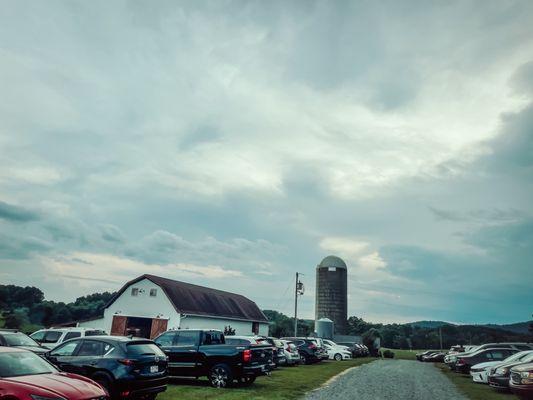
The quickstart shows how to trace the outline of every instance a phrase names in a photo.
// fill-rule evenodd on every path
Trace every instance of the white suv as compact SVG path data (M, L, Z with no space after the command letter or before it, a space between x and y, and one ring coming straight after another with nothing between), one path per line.
M89 328L83 328L73 327L71 328L54 328L38 330L30 335L30 337L48 349L52 349L67 340L87 336L95 336L108 335L105 331L99 329Z

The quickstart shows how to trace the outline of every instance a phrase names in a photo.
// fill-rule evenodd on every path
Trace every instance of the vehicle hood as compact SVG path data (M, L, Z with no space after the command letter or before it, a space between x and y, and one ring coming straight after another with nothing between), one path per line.
M33 346L16 346L16 348L21 349L28 350L40 355L45 353L49 351L49 349L43 347Z
M17 383L19 388L25 388L29 392L35 394L42 394L50 396L50 394L68 399L83 398L91 398L105 396L105 391L98 384L84 377L78 375L62 373L56 373L52 374L32 375L8 378L4 378L5 382Z
M482 369L498 365L499 364L501 364L501 361L494 361L490 362L485 362L473 365L472 368L473 369Z
M533 370L533 363L526 363L528 364L524 364L518 365L512 368L512 371L519 372L524 372Z

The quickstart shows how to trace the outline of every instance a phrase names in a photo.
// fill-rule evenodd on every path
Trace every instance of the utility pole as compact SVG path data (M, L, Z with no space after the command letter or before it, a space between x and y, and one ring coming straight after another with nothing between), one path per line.
M297 311L298 295L303 295L304 291L304 287L302 283L299 280L299 276L304 274L298 274L300 273L296 272L295 287L295 301L294 322L294 336L297 337L297 328L298 326Z
M444 349L443 348L442 330L442 327L439 327L439 331L440 345L440 350Z

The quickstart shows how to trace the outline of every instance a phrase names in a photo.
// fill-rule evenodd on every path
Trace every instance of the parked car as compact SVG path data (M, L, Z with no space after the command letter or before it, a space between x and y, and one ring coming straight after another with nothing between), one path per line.
M44 347L51 349L68 340L71 339L88 336L96 336L107 335L105 331L98 329L90 328L71 327L67 328L59 328L41 329L31 334L30 337L39 343Z
M300 364L301 360L300 354L297 347L294 343L295 342L284 340L280 340L284 346L284 352L286 359L286 364L290 366L294 366Z
M30 337L23 333L16 330L0 329L0 346L7 347L14 347L29 350L39 355L44 355L48 350L42 346Z
M433 352L433 353L426 355L422 356L422 361L425 362L444 362L444 359L446 355L446 353L442 352Z
M287 364L287 359L285 353L284 346L280 339L275 338L271 337L260 337L262 341L268 343L272 346L273 356L273 361L276 366L283 365Z
M280 357L278 354L278 349L276 345L272 344L270 340L265 337L261 336L238 336L233 335L229 336L225 336L225 345L242 345L255 346L260 345L264 346L266 345L270 346L272 351L272 355L269 360L270 368L275 369L280 363L284 363L286 361L285 359L284 352Z
M83 400L89 399L100 400L107 400L107 394L103 388L95 382L82 376L62 373L47 361L30 351L19 348L7 347L0 347L0 398L7 399L31 399L35 400L56 399Z
M153 341L169 356L169 375L175 377L199 377L206 376L209 380L211 386L220 388L229 386L235 381L245 385L253 383L258 376L269 374L272 368L272 347L268 344L251 344L247 341L239 342L239 344L227 344L224 334L217 330L187 330L166 331Z
M471 354L462 356L459 357L455 365L455 371L463 373L469 373L472 366L480 363L486 361L501 361L513 354L517 352L517 350L508 348L491 348L479 350Z
M439 352L436 350L429 350L419 353L418 354L417 352L415 356L418 361L423 361L422 358L422 357L433 354Z
M101 336L97 337L88 337L68 340L46 354L46 358L61 370L69 373L73 373L88 377L95 381L107 390L112 398L131 398L142 397L150 399L154 399L158 393L165 391L167 387L167 370L168 364L167 357L155 343L150 340L116 336Z
M523 353L527 353L518 359L502 363L497 366L492 368L488 377L488 382L491 387L495 389L502 390L509 390L510 370L514 367L523 364L525 364L533 362L533 351L528 352L520 352Z
M341 346L337 345L333 342L330 341L326 342L325 340L324 346L327 352L329 359L337 361L347 360L352 358L351 351L345 346Z
M354 342L340 342L337 344L348 347L350 349L353 358L359 357L363 357L366 355L364 349L361 345Z
M453 370L455 369L455 365L459 357L469 356L470 355L481 350L492 348L497 348L514 349L516 352L533 349L533 344L531 343L517 342L519 343L490 343L476 346L472 351L448 355L445 357L444 362Z
M329 357L328 353L325 347L324 341L322 338L312 337L305 338L311 340L317 345L318 349L317 353L319 358L322 360L327 360Z
M524 399L533 399L533 363L515 366L511 369L510 374L510 388L513 393L518 396Z
M524 358L533 352L530 350L516 353L512 355L501 361L493 361L485 362L472 366L470 370L470 374L474 382L479 383L483 383L488 384L488 378L489 374L492 374L497 367L504 364L523 359Z
M319 348L314 340L306 338L291 337L281 338L284 340L289 340L293 342L297 347L303 363L308 364L319 362L324 359L324 353L328 357L326 352L323 348Z

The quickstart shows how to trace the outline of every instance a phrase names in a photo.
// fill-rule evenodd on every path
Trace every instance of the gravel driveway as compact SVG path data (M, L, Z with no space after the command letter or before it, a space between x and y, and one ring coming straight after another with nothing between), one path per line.
M464 395L460 394L452 383L437 369L430 363L423 363L415 361L401 360L380 360L352 369L335 379L327 386L310 393L304 398L308 400L328 400L332 399L339 400L355 399L360 400L468 400Z

